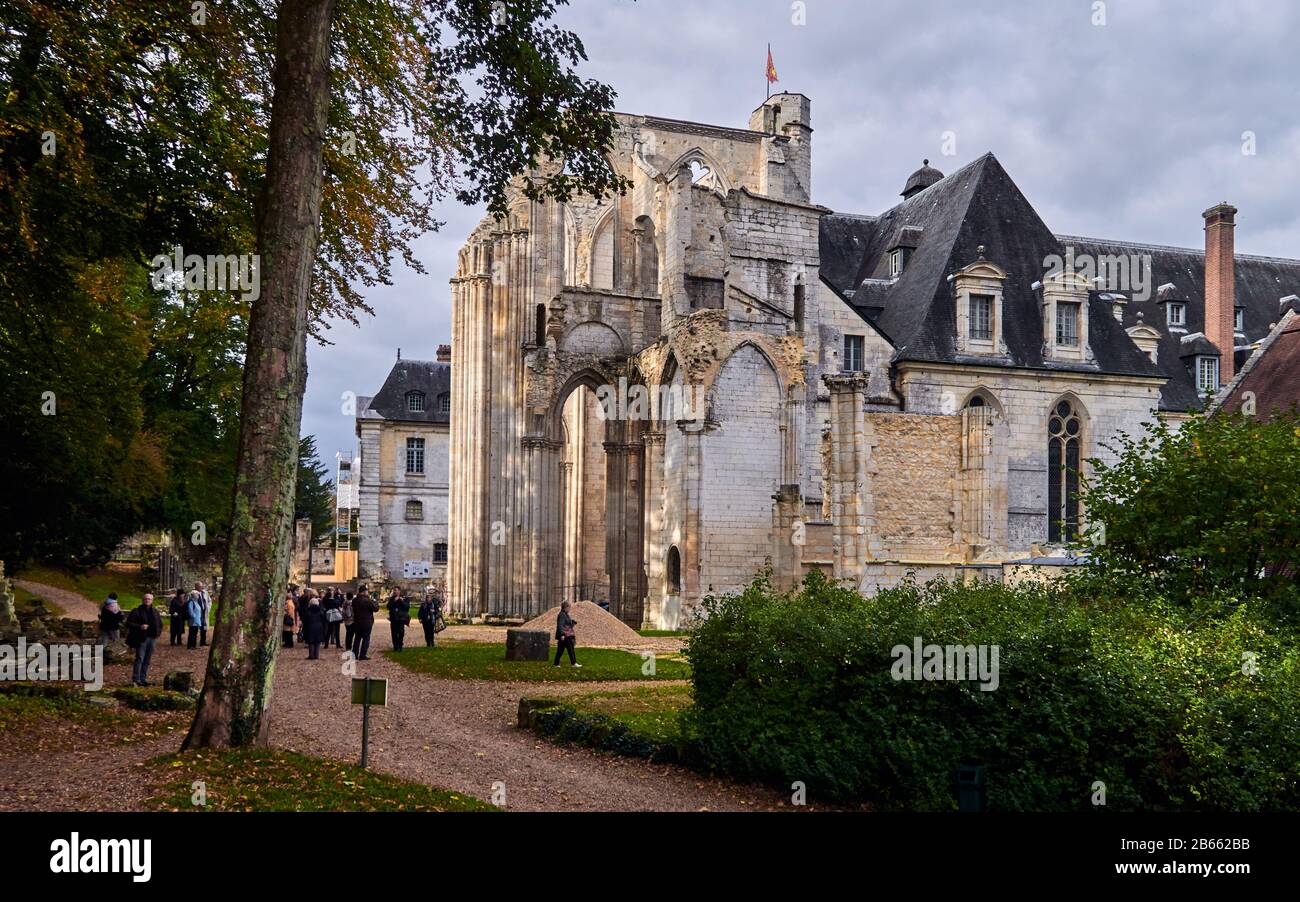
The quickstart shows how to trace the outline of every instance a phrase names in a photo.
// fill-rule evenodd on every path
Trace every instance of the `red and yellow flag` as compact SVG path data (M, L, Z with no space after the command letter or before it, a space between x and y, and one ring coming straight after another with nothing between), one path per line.
M775 67L769 43L768 48L766 70L766 78L768 83L774 83L778 81L778 76Z

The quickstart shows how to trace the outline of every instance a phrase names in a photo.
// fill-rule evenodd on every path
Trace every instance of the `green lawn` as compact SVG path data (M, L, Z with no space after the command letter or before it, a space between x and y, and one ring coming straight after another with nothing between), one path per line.
M638 654L615 649L578 648L577 657L583 668L571 668L566 657L558 669L549 662L525 662L505 661L505 644L462 641L443 641L435 648L409 648L401 652L385 651L388 658L411 670L443 678L537 682L558 681L637 680L675 680L689 678L689 668L684 661L660 657L656 660L654 676L642 675L644 659Z
M21 612L29 608L32 603L38 600L42 602L45 609L56 616L64 616L66 612L58 605L48 600L42 598L16 585L11 586L15 599L15 605L17 610Z
M630 730L655 742L670 743L684 738L680 715L691 703L691 687L687 685L650 685L615 691L593 693L564 700L564 705L572 708L580 714L599 714L626 725Z
M641 629L636 631L643 637L685 637L689 632L682 630L668 630L646 629Z
M17 578L32 581L79 593L93 602L102 605L110 592L117 591L120 607L127 611L141 604L142 593L136 584L136 575L104 569L90 570L83 574L73 574L47 567L30 567L17 574Z
M171 776L159 794L147 801L147 806L156 810L179 811L399 811L444 812L496 811L495 807L473 797L432 788L342 762L282 750L261 748L205 750L160 756L147 762L146 767L169 770ZM192 804L193 782L203 781L207 804L201 807Z

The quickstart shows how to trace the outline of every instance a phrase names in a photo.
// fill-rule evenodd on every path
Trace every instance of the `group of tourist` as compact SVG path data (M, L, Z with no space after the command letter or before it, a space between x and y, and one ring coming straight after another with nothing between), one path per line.
M296 640L309 648L308 660L318 660L321 647L334 646L351 652L357 660L367 660L376 615L380 610L380 604L370 593L368 585L362 584L356 593L330 587L321 593L291 584L286 595L282 634L282 647L292 648ZM404 649L405 631L410 622L410 607L415 603L411 597L394 588L386 602L394 651ZM432 591L426 591L418 613L427 647L436 647L436 633L445 627L442 598Z
M162 616L154 604L154 595L146 593L138 607L128 613L121 609L117 592L110 592L99 612L99 644L105 645L119 640L125 627L125 644L134 651L132 682L138 686L149 686L148 673L154 647L162 632ZM169 604L168 613L172 646L184 643L185 627L189 626L188 649L194 649L200 645L206 646L211 599L202 582L196 582L188 593L182 588L177 589Z
M282 647L292 648L296 640L309 648L308 660L319 660L322 645L349 650L357 660L367 660L372 630L380 606L363 583L355 594L331 587L321 592L291 584L286 596L282 635ZM144 594L141 605L128 613L121 609L117 593L110 592L99 613L100 645L118 641L125 627L125 642L134 652L132 684L149 687L148 672L154 647L163 630L162 617L151 594ZM207 646L211 598L202 582L196 582L190 592L178 587L167 607L171 645L194 649ZM394 651L402 651L406 632L414 599L394 588L386 602ZM426 591L417 611L427 647L436 647L436 634L446 627L441 596L432 591Z

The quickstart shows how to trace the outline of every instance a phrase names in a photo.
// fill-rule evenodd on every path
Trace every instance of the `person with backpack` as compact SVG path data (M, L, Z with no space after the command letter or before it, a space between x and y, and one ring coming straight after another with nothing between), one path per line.
M170 645L175 646L184 644L185 629L188 617L188 607L186 595L183 588L178 587L169 602L168 613L170 640Z
M126 615L121 611L116 592L110 592L99 613L99 639L98 644L103 645L117 641L119 637L119 632Z
M557 624L556 631L557 649L554 661L554 666L559 668L562 653L567 651L572 666L576 668L583 667L576 660L576 634L575 629L577 621L570 615L571 601L562 602L560 611L557 615Z
M147 681L149 667L155 642L162 630L162 621L158 610L153 607L153 594L145 594L141 605L131 612L126 619L127 643L135 652L132 681L136 685L142 687L152 685Z
M332 641L335 647L341 647L340 634L340 628L343 622L342 599L338 589L329 589L326 593L321 606L326 622L326 631L324 644L327 649Z
M410 620L409 608L410 604L409 599L403 596L399 590L394 589L387 604L393 650L398 651L403 650L405 629Z
M380 609L379 603L369 595L367 588L363 586L354 600L353 605L354 630L351 650L356 660L368 660L368 650L374 622L374 616Z
M326 639L326 617L320 602L314 595L309 595L307 603L301 614L303 640L308 647L309 652L308 660L318 660L321 643Z
M439 628L439 622L442 618L441 607L441 600L435 593L429 592L425 594L424 599L418 611L418 617L423 629L427 647L436 647L436 634Z
M342 623L344 627L344 645L351 651L353 644L355 629L354 624L353 601L354 596L352 592L347 592L340 608L343 616Z
M200 646L208 646L207 634L211 604L210 598L202 582L196 582L194 586L194 592L197 596L201 611L201 621L199 625L200 641Z
M197 592L193 591L188 595L186 603L186 614L188 625L188 635L187 648L191 650L196 648L202 627L203 617L202 605Z

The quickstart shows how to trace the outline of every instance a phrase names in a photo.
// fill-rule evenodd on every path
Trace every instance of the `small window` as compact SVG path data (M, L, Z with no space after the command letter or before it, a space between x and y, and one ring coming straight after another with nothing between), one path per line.
M433 549L433 562L437 564L445 564L448 560L448 544L439 542L434 544Z
M425 396L422 392L414 391L406 393L406 408L408 412L423 412L425 409Z
M969 338L977 340L992 340L992 319L993 297L985 295L971 295L969 299Z
M450 414L450 397L448 393L443 393L439 395L438 402L438 409L440 413L446 414Z
M805 307L805 288L803 282L797 282L794 287L794 312L795 330L802 333L804 329Z
M1237 307L1234 311L1234 331L1240 333L1244 333L1244 308Z
M535 308L534 339L534 343L540 347L546 345L546 338L545 334L547 317L545 304L537 304Z
M406 472L410 474L424 474L425 438L407 438L406 443Z
M423 520L423 508L422 503L418 500L407 500L405 507L405 520L410 521L419 522Z
M844 354L842 368L842 372L861 372L864 364L864 337L860 335L844 335Z
M681 574L680 553L676 545L669 547L666 564L667 573L666 574L668 595L679 595L681 591Z
M1212 357L1202 356L1197 358L1197 379L1198 393L1203 394L1215 392L1219 389L1219 360Z
M899 276L903 270L906 264L906 252L904 248L897 248L889 251L889 273L891 278L895 278Z
M1172 302L1167 305L1167 323L1171 326L1181 326L1185 324L1185 317L1186 313L1185 304Z
M1057 302L1056 307L1056 345L1063 347L1076 347L1079 343L1078 319L1079 315L1079 304L1064 302Z

